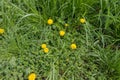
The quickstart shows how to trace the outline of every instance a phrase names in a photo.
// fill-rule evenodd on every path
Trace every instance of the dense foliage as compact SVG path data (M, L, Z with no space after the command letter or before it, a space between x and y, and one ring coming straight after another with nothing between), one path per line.
M120 0L0 0L0 80L27 80L30 73L37 80L120 80L120 22Z

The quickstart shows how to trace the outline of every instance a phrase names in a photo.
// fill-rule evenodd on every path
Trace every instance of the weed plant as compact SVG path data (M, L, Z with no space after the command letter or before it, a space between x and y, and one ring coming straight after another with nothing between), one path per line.
M120 80L120 0L0 0L0 58L0 80L28 80L28 76L30 77L30 73L35 73L31 76L37 75L35 80ZM34 79L29 79L30 80Z

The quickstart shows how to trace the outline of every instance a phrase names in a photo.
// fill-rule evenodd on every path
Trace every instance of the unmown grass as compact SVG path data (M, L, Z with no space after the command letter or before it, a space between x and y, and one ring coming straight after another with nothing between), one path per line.
M87 1L81 0L0 0L0 29L4 29L4 33L0 35L0 80L27 80L30 73L35 73L36 77L36 80L119 80L120 78L120 38L120 0L85 0ZM45 52L41 47L42 44L46 44L49 51ZM53 20L53 24L48 24L48 18ZM65 33L62 37L60 33L59 33L62 29ZM85 19L85 23L81 23L79 19ZM71 44L77 45L75 46L71 50ZM65 26L66 23L69 26Z

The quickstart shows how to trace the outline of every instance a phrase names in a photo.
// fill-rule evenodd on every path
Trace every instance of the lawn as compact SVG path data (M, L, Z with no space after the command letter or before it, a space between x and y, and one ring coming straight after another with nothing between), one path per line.
M120 80L120 0L0 0L0 80Z

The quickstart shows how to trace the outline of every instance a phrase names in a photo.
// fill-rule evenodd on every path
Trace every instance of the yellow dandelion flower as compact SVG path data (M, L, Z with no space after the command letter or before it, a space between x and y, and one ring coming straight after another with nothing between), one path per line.
M49 52L49 49L48 48L44 48L44 52L47 53Z
M81 18L80 21L83 25L86 21L84 18Z
M3 34L5 32L4 29L0 28L0 34Z
M47 45L46 44L42 44L41 47L42 49L43 47L43 49L47 47Z
M62 30L59 32L60 36L64 36L65 35L65 31Z
M71 46L71 49L76 49L77 48L76 44L71 44L70 48Z
M28 77L28 80L35 80L36 78L36 74L35 73L31 73Z
M53 23L53 20L52 19L48 19L47 23L50 25L54 24Z
M65 24L64 26L67 27L70 25L66 23Z

